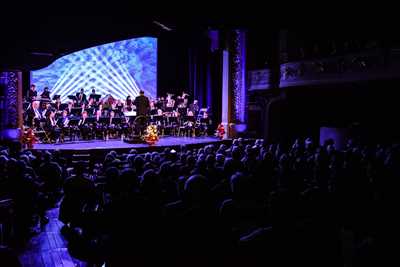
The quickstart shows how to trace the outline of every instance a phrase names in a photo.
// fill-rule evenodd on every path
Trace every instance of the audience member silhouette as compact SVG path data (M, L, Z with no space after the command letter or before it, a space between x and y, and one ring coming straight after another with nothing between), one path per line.
M342 150L337 149L331 139L319 146L311 139L298 139L292 144L268 144L261 140L234 139L231 145L208 146L192 149L183 145L179 151L167 147L164 151L142 154L135 150L123 155L111 150L102 161L71 163L60 151L48 152L17 151L6 147L0 149L0 196L11 197L15 203L15 238L25 241L33 234L32 221L39 218L45 223L44 211L55 205L62 195L59 218L65 225L63 232L69 241L71 253L87 261L114 266L123 266L132 261L139 265L151 265L158 254L167 264L178 265L196 264L201 265L258 265L286 266L292 261L310 266L379 265L379 258L385 251L383 238L390 235L394 227L383 211L383 207L392 207L398 197L396 183L400 168L400 150L398 145L385 145L367 146L353 140Z

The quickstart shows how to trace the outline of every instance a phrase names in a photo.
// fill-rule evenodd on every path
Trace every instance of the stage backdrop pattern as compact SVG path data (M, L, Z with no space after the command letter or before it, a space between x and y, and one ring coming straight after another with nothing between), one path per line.
M134 98L138 95L140 90L144 90L146 95L152 97L156 97L157 93L157 39L150 37L143 37L110 43L78 51L61 57L45 68L37 70L31 72L31 82L37 86L39 96L45 86L50 88L52 98L55 95L61 95L61 100L66 101L68 95L75 95L81 88L85 88L85 92L88 96L94 86L96 93L104 96L109 94L115 98L120 99L124 99L129 95Z

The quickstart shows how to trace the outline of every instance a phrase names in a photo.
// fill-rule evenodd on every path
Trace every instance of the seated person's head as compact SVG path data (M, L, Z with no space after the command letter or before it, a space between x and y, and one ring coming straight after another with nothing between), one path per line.
M216 163L219 165L223 165L225 160L225 156L222 154L217 154L216 157Z
M46 162L48 162L52 160L52 155L49 151L45 151L43 155L43 160Z
M184 192L189 201L193 201L196 202L204 200L208 198L210 198L210 189L209 184L207 180L204 176L200 175L192 175L186 182L184 188Z
M145 193L157 193L161 190L161 186L159 176L153 169L148 169L150 170L146 170L143 174L140 181L140 187L142 192Z
M79 161L75 164L74 169L74 171L77 176L79 176L83 175L86 169L86 163L83 161Z
M170 161L166 161L161 164L159 173L162 178L164 178L169 176L173 173L171 173L172 168L171 167L171 163Z
M119 178L119 170L115 167L111 167L107 169L105 173L106 177L106 181L108 185L113 185L118 182Z
M135 171L133 169L129 168L126 168L122 170L120 176L120 188L126 192L133 192L138 190L139 184L138 178Z
M241 158L241 152L239 148L239 147L235 146L234 148L233 146L232 153L232 159L236 160L240 160Z
M4 155L0 155L0 168L2 168L6 167L7 161L8 163L8 158Z
M143 166L145 162L142 156L136 156L134 160L134 167L138 169L144 168L143 167Z
M207 155L205 160L208 167L210 167L214 166L215 162L216 162L215 157L213 154L208 154L210 155Z
M251 182L249 178L243 175L243 173L237 172L231 176L230 183L231 190L233 195L237 197L246 197L250 196Z

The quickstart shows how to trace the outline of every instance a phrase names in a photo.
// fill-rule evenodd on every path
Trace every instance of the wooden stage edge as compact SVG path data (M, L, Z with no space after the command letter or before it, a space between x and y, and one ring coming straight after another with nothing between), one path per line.
M167 147L172 148L179 151L182 144L189 148L195 148L202 147L208 144L214 144L218 146L223 143L228 145L231 141L231 139L225 139L221 140L215 137L162 137L155 145L149 145L145 143L134 144L125 142L121 140L111 140L105 141L101 140L79 141L60 144L36 144L32 150L33 152L49 150L50 151L58 150L64 154L89 154L98 153L102 154L113 150L119 153L127 153L132 149L136 149L138 153L141 153L157 151L162 151Z

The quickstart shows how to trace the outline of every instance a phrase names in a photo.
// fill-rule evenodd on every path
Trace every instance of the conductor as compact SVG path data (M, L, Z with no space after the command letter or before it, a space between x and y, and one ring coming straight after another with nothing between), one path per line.
M148 113L150 108L150 105L148 97L145 96L143 90L141 90L140 93L140 95L135 98L134 103L134 104L136 107L137 116L147 116Z

